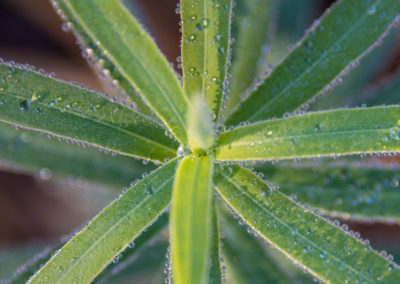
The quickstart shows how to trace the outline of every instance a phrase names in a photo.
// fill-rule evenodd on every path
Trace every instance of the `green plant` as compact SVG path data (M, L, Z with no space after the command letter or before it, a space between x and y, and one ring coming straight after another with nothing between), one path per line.
M330 196L313 188L296 187L297 181L319 185L325 183L310 173L310 167L294 169L283 163L280 170L266 163L255 168L283 185L281 191L243 164L232 161L267 161L362 154L391 154L400 152L400 107L395 105L366 108L343 109L306 113L301 112L316 95L325 92L340 82L361 57L382 41L388 30L399 22L400 2L385 0L339 0L321 19L316 22L288 56L259 84L250 90L242 102L240 97L252 84L258 72L255 68L266 40L260 29L269 23L266 19L273 11L275 1L247 0L240 3L238 19L247 23L234 27L238 40L233 52L231 89L227 86L232 2L228 0L181 0L179 8L182 20L182 54L183 86L151 38L118 0L55 0L52 4L65 21L65 28L75 32L84 52L133 102L133 109L88 89L62 82L34 71L30 67L0 63L0 121L40 132L85 146L91 146L128 157L104 157L93 151L85 151L44 139L39 135L29 132L21 142L24 153L13 158L20 161L50 149L58 158L77 167L68 167L56 161L52 164L54 171L79 173L90 178L113 183L124 183L135 166L132 157L149 160L161 166L130 186L84 228L53 254L46 255L13 280L17 283L27 280L31 283L85 283L107 277L120 262L134 254L167 224L167 214L160 216L170 204L170 246L171 276L174 283L221 283L223 274L220 262L219 220L224 219L228 229L235 232L226 235L226 256L249 252L268 267L249 267L248 277L262 277L255 281L290 281L297 275L287 275L272 268L285 261L278 256L269 258L251 237L241 233L224 209L224 203L249 226L250 230L267 241L319 280L334 283L397 283L400 278L400 269L391 257L373 250L368 242L335 221L331 221L306 205L297 202L293 192L308 198L313 207L340 215L351 214L359 218L399 220L398 193L383 188L373 205L337 203L338 198L349 195L331 181ZM388 175L393 188L398 187L398 171L391 169L369 169L349 164L317 164L322 177L328 173L352 171L352 178ZM351 192L357 197L372 194L373 188ZM7 142L14 132L2 125L2 135ZM38 159L29 159L34 166L44 163ZM283 180L289 171L294 180ZM212 188L222 200L216 201ZM236 261L227 260L228 265L234 266ZM239 240L244 247L234 245Z

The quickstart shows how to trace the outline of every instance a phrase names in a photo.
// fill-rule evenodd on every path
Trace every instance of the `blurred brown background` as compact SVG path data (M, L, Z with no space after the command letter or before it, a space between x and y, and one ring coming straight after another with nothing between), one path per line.
M42 180L38 177L16 172L0 167L0 248L36 241L57 241L62 235L70 233L74 228L82 224L97 212L110 196L95 201L96 188L89 189L86 198L82 198L79 187L76 183L60 182L52 180ZM72 34L63 32L61 28L61 21L51 8L48 0L1 0L0 5L0 57L6 60L13 60L19 63L28 63L38 68L42 68L49 72L55 72L57 78L76 81L100 90L104 90L106 86L97 79L96 75L84 60ZM176 58L179 54L179 33L178 16L175 12L176 0L143 0L141 8L144 13L141 20L149 29L159 45L170 61L176 65ZM352 224L353 229L360 231L363 237L370 238L373 244L380 248L385 248L390 252L399 248L400 227L395 225L371 224ZM393 61L388 64L385 72L394 72L399 65L400 59L400 52L397 52ZM321 1L320 13L333 1Z

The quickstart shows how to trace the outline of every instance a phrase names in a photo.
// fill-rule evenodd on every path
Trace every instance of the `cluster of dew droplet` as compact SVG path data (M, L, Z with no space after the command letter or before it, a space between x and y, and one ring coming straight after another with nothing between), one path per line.
M29 271L29 270L36 269L39 262L44 262L50 257L48 256L53 254L50 248L45 248L44 250L36 254L31 258L24 264L16 269L13 274L13 278L15 278ZM41 268L44 264L42 263L38 266ZM10 283L7 281L3 282L6 283Z
M313 209L307 204L303 204L297 201L296 195L289 196L289 200L298 206L304 209L304 212L317 216L318 218L327 222L333 226L341 230L355 239L363 245L366 251L374 251L370 245L369 240L361 238L360 234L349 229L348 225L345 224L341 224L339 220L333 220L327 217L322 215L318 209ZM235 219L239 219L239 224L248 226L246 231L258 238L262 238L265 242L273 248L279 250L279 248L275 245L269 242L264 238L257 232L252 229L228 204L228 207L232 213ZM269 194L262 190L261 190L259 194L262 199L268 199L269 196L275 193L278 193L279 188L275 186L267 180L265 180L268 186L269 190ZM388 255L386 251L382 251L378 254L391 263L388 266L388 270L391 271L394 269L399 269L398 265L393 262L393 255ZM228 166L224 167L220 165L225 176L231 176L233 172L232 168ZM303 252L308 253L314 250L311 246L306 246ZM325 259L327 257L327 253L325 251L321 251L320 255L321 259ZM309 228L303 236L310 235L313 233L313 229ZM309 273L308 269L299 263L295 263L299 266L308 273ZM296 230L291 230L294 235L300 234L300 235L304 234ZM256 173L259 178L264 180L264 175L261 173ZM347 247L346 251L351 254L351 247ZM270 202L266 202L265 205L268 206L272 203ZM244 190L248 189L246 187ZM380 275L379 277L384 277Z
M206 89L210 89L214 85L218 86L215 91L218 97L216 101L220 101L220 105L217 105L213 113L218 113L218 117L214 114L213 120L217 122L215 128L218 134L218 130L223 128L223 118L220 112L224 110L225 106L224 102L226 101L229 83L229 76L228 70L230 66L231 58L231 49L229 45L227 50L222 46L217 47L222 41L222 35L217 34L213 36L211 43L216 46L218 55L227 54L227 63L225 67L225 77L222 82L219 76L209 74L207 70L201 72L194 67L187 67L184 71L189 78L199 77L203 77L207 79ZM198 38L198 33L208 28L212 23L206 18L202 18L194 14L185 19L180 20L180 30L182 33L182 25L186 20L194 24L194 32L190 34L187 38L182 38L182 40L190 44L197 44ZM229 4L220 0L213 0L214 4L212 9L223 9L227 10L229 8ZM197 1L193 1L190 6L185 8L189 11L196 7L199 3ZM175 11L178 15L187 10L182 9L179 2ZM182 59L179 55L177 59L178 64L177 66L180 70L182 67ZM233 1L232 6L234 7L236 3ZM231 46L234 40L231 40L230 44ZM231 13L231 17L233 17L233 13Z
M79 112L83 112L87 114L91 113L93 114L102 106L98 105L94 105L86 110L81 110L78 102L64 104L62 95L58 97L51 99L48 104L48 107L53 107L58 109L62 112L75 110ZM119 104L112 111L112 115L115 115L118 110L121 106L137 111L138 111L138 107L132 102L129 106L127 100L119 100L114 96L111 97L108 93L102 93L96 90L93 90L85 85L74 82L69 83L85 91L108 98L110 102ZM117 151L109 149L87 142L65 137L55 134L43 131L50 139L57 138L60 142L62 141L71 144L75 144L82 147L87 148L90 146L106 154L110 154L114 156L121 154ZM25 69L30 70L51 78L54 78L54 73L47 74L43 69L35 70L35 67L30 65L16 64L14 61L6 62L0 58L0 63L6 64L10 67L8 76L12 76L12 73L17 69ZM42 96L36 92L33 92L32 98L24 100L20 103L20 110L25 112L31 110L33 103ZM144 164L151 162L157 165L161 164L163 162L168 162L170 158L165 158L164 161L154 161L146 159L141 159ZM31 131L30 127L17 124L12 124L13 128L17 130L26 129ZM159 124L156 125L165 130L165 135L171 138L174 137L172 133L164 127ZM5 103L6 101L6 97L4 97L0 104ZM7 76L1 80L9 80ZM146 115L140 114L141 116L146 117ZM41 109L35 109L38 111Z
M164 283L167 284L171 284L172 282L172 275L171 258L171 248L169 247L168 246L165 257L166 260L164 264L164 269L163 271L165 275Z
M77 40L78 45L82 51L82 55L98 73L99 77L103 79L110 84L114 92L118 93L118 97L113 97L115 101L125 106L129 106L132 110L140 112L141 110L140 105L144 105L148 106L147 102L143 98L138 91L133 88L131 84L126 81L121 74L121 72L118 67L114 65L110 59L107 51L102 46L100 41L92 42L90 38L83 36L79 31L80 27L71 22L59 7L57 1L52 1L54 7L64 22L61 29L65 32L73 32ZM149 107L150 114L154 116L154 111ZM133 97L135 101L132 101Z
M59 253L59 249L53 251L52 253L50 249L47 249L41 253L37 255L26 264L18 269L15 273L18 275L26 271L38 263L38 261L42 259L45 260L48 258L49 252L53 256ZM124 260L122 267L119 263L123 256L122 251L109 263L114 265L118 264L119 265L113 268L112 273L116 273L123 269L131 263L133 259ZM73 234L62 237L61 240L62 243L66 243L71 240L74 242L74 237L80 232L86 228L96 219L94 218L75 230ZM146 184L145 190L147 194L153 194L155 190L153 186ZM133 249L135 246L134 241L131 241L124 250ZM122 195L129 189L125 187L121 193L116 197L115 201L119 200ZM152 226L153 222L145 228L140 233L137 237L146 232L148 228ZM130 184L133 188L139 181L138 179ZM38 273L36 272L31 278L35 277ZM143 174L144 179L148 174ZM44 264L41 264L40 267L41 268Z

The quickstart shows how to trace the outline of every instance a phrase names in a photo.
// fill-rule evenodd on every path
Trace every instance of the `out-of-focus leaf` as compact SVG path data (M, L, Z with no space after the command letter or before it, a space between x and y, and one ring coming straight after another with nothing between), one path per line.
M270 41L276 12L277 1L273 0L247 0L245 1L238 1L234 11L235 15L233 21L233 27L235 43L232 48L232 66L230 71L232 75L230 80L229 93L227 97L225 114L228 114L241 100L241 95L254 83L257 76L257 67L263 54L263 47Z
M289 166L272 166L267 164L256 167L256 170L263 173L264 177L279 187L282 192L288 195L293 195L297 196L300 202L309 204L314 208L318 208L324 213L333 216L363 220L364 221L381 220L392 222L400 222L400 208L399 210L400 198L399 186L400 180L400 170L396 167L388 168L382 167L370 167L349 163L326 165L319 163L312 163L306 166L297 165Z
M360 65L347 76L343 77L343 82L325 95L317 99L316 102L310 105L310 110L328 109L350 105L353 106L359 106L365 103L365 99L363 99L363 95L365 95L365 90L368 86L382 70L388 62L390 60L395 42L400 35L400 31L397 29L392 31L390 35L383 41L381 45L368 54L360 60ZM378 104L367 104L369 106L380 105ZM399 99L396 104L400 103Z
M376 86L368 92L363 92L363 96L359 96L354 103L359 104L364 103L369 106L373 106L385 104L387 105L398 104L400 103L400 74L392 78L382 86Z
M74 144L70 144L51 139L40 133L14 129L9 125L4 123L0 123L0 163L5 167L11 167L41 174L42 178L48 179L52 176L63 178L68 177L81 177L89 181L100 182L119 187L126 186L135 179L140 178L143 173L154 169L154 165L145 165L140 161L130 157L124 156L111 156L92 148L84 148Z

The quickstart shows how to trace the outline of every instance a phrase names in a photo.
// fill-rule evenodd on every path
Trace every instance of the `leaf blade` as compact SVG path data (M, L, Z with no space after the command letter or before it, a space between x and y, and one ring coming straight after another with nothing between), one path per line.
M274 245L291 259L300 264L315 276L323 281L336 283L346 281L365 281L375 283L383 282L388 283L400 279L400 270L397 265L381 256L361 241L352 237L346 232L291 200L283 194L268 187L266 183L251 172L239 166L233 165L220 170L215 179L215 185L217 190L224 199L255 231Z
M151 38L118 0L91 0L87 1L71 0L57 0L58 5L73 21L77 21L96 45L101 46L107 58L113 62L128 81L140 92L142 96L181 143L187 143L185 116L189 103L177 78L167 61Z
M305 115L266 121L240 127L224 133L219 137L216 155L216 160L269 160L303 158L369 153L390 153L400 151L399 131L400 121L400 107L396 106L383 107L352 109L342 109L311 113Z
M220 229L217 209L215 199L212 207L212 232L210 244L209 268L208 283L213 284L223 284L220 257L221 259L220 252Z
M354 61L367 53L392 25L395 18L400 12L400 3L381 0L369 1L355 0L357 1L339 1L310 29L310 33L298 44L296 48L272 73L231 115L227 121L227 125L235 125L242 121L256 121L270 118L293 112L326 88L334 87L334 80L343 73L347 73L349 68Z
M191 98L200 94L204 97L213 113L215 122L218 120L224 93L226 76L227 72L226 67L228 58L230 39L230 28L232 1L230 0L215 1L211 0L202 0L195 2L188 0L181 0L180 5L182 24L182 66L184 78L184 88L188 96Z
M259 284L264 283L304 283L295 276L299 272L289 267L283 267L276 257L274 252L259 241L255 237L251 236L251 232L246 231L247 228L239 226L238 221L233 218L228 210L220 206L223 223L222 229L224 233L223 244L223 252L226 257L225 260L231 272L233 280L238 284L243 283L255 283Z
M174 183L173 200L171 207L171 247L172 275L174 283L180 284L185 283L207 283L208 274L208 261L212 229L211 225L212 209L212 193L211 188L213 167L212 158L206 156L202 157L186 156L182 161L177 170Z
M30 283L72 283L73 281L88 282L101 272L102 269L152 222L158 217L167 206L171 198L172 190L173 176L177 160L175 159L155 171L136 185L132 187L123 195L108 206L98 215L79 233L74 237L55 255L46 263L30 281Z
M33 173L37 173L49 171L50 176L43 178L49 178L53 175L58 178L75 177L82 177L88 181L101 182L106 184L120 187L128 185L131 181L141 176L144 172L148 172L155 167L151 165L143 165L142 161L137 160L126 156L111 156L92 148L86 148L76 145L58 141L36 132L24 131L17 131L7 124L0 122L0 159L2 167L21 170Z
M262 172L267 179L274 184L279 186L280 191L288 195L296 195L301 203L307 203L314 208L318 208L321 212L330 216L370 222L375 221L387 222L392 223L400 221L400 211L398 207L400 197L398 193L399 182L400 178L398 167L386 167L383 165L365 165L353 164L350 162L329 164L324 165L323 163L312 163L309 165L288 166L284 165L277 167L264 165L256 167L256 171Z
M381 87L376 87L368 92L364 93L364 97L356 99L356 103L365 103L369 106L372 106L386 104L390 105L391 104L399 104L400 100L398 95L400 91L400 74L392 78Z
M0 64L0 74L8 79L0 82L0 121L11 124L15 124L19 126L78 141L127 155L161 161L165 159L174 157L177 143L164 135L165 129L150 119L143 115L113 102L97 93L50 78L29 70L22 69L4 64Z
M263 54L262 48L266 45L272 33L271 31L274 20L274 13L277 5L276 1L270 0L249 0L247 1L238 2L234 10L235 14L233 21L235 36L234 34L235 42L232 48L232 66L230 70L232 76L230 80L229 92L229 96L227 96L226 109L224 113L227 114L241 101L241 95L254 83L257 76L257 66Z
M132 243L128 247L122 254L121 258L119 259L117 263L111 263L94 279L92 283L105 283L109 282L109 279L117 275L132 262L137 258L139 253L140 254L144 252L147 246L152 246L147 243L151 242L158 237L168 224L169 218L168 214L162 214L151 226L150 228L145 231ZM117 268L122 267L122 270Z
M343 82L332 90L328 91L325 95L318 98L315 102L310 105L311 111L315 110L330 109L338 107L353 106L359 106L366 103L365 98L366 97L365 90L369 88L369 82L372 82L377 79L380 73L384 71L385 65L390 60L395 41L399 37L400 33L399 29L392 31L388 37L386 37L382 44L369 53L360 60L360 64L347 76L343 78ZM366 104L369 106L375 106L379 104Z

